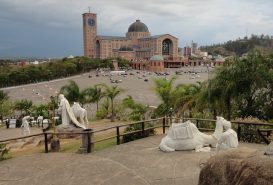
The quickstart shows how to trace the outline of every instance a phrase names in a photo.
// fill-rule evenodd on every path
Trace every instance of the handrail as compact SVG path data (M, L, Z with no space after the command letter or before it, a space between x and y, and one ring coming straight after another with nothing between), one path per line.
M132 125L136 124L140 124L144 122L145 123L151 122L153 121L157 121L162 119L165 117L162 117L154 119L140 121L124 124L122 124L114 126L109 127L94 131L92 132L95 133L100 132L112 129L115 129L117 127L123 127Z
M37 136L41 136L45 134L43 133L38 133L40 134L35 134L21 137L14 138L2 140L0 140L0 143L2 143L15 140L23 139L32 137Z
M120 137L131 134L136 133L142 132L144 135L144 131L153 129L158 128L163 128L163 133L165 133L165 128L169 128L171 126L168 124L166 124L167 119L178 119L183 121L188 120L195 120L196 122L197 127L202 131L212 131L213 129L199 127L199 123L200 125L202 121L216 122L216 120L210 119L188 118L166 117L162 117L154 119L146 120L145 120L129 123L112 126L105 128L97 130L84 130L81 132L55 132L57 133L47 131L42 133L30 135L22 137L1 140L0 143L8 142L9 141L27 138L36 136L40 136L44 135L45 139L45 151L47 154L48 150L47 143L48 145L47 136L51 135L74 134L72 135L81 134L83 138L87 136L92 138L88 140L91 145L95 145L93 144L96 143L107 140L115 138L117 139L117 144L120 144ZM246 125L267 126L273 126L273 123L262 123L235 121L231 121L231 123L239 125L238 126L237 131L238 135L238 139L240 140L241 128L242 125ZM111 129L116 129L116 134L113 136L108 137L97 140L93 140L94 133L97 133L109 130ZM141 129L128 132L124 133L120 133L120 128L123 127L129 126L136 124L141 124ZM145 123L147 123L155 121L160 121L158 120L162 120L162 122L160 126L156 126L150 127L145 128ZM259 132L263 131L259 128Z
M273 123L257 123L249 122L235 121L231 121L231 123L238 124L248 125L246 124L250 125L254 125L269 126L273 126Z
M238 124L243 124L256 125L271 126L273 126L273 123L264 123L252 122L236 121L230 121L231 123ZM204 121L208 121L215 122L218 120L209 119L189 118L181 118L179 119L190 120ZM176 119L175 117L174 119Z

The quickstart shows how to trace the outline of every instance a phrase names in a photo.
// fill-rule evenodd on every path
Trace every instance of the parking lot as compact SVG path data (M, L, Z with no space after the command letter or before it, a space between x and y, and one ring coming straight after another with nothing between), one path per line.
M160 101L155 92L154 87L154 79L159 78L166 78L168 79L175 75L176 79L173 85L184 84L188 84L195 83L198 81L203 81L208 79L212 72L213 68L209 68L209 73L207 67L200 67L185 67L177 69L167 69L165 74L158 74L151 72L133 70L127 71L123 75L120 73L111 74L106 72L100 73L93 71L84 74L71 77L38 83L21 86L6 88L2 89L7 92L11 100L15 100L26 99L32 100L34 104L39 104L46 103L50 101L50 96L55 96L59 91L61 87L67 84L69 80L74 80L79 86L81 90L94 85L103 83L107 85L117 85L125 91L117 98L121 99L130 94L136 101L153 106L157 106L160 102Z

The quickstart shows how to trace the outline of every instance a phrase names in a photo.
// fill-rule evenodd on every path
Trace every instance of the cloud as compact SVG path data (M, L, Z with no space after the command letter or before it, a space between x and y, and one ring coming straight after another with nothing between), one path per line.
M98 13L98 33L104 35L125 35L129 25L137 19L141 19L148 27L152 34L170 33L179 38L180 45L183 46L193 40L199 42L199 45L217 43L244 36L247 29L249 33L268 34L273 35L273 10L272 12L273 2L269 0L199 0L140 0L136 1L122 0L83 0L79 1L71 0L11 0L0 0L0 15L1 37L0 35L1 48L10 48L9 53L13 53L11 45L21 45L21 43L32 42L28 49L28 55L33 48L33 55L37 53L46 55L57 54L57 48L60 56L65 55L70 52L74 55L82 55L82 22L81 13L88 11L89 6L92 12ZM48 51L41 46L37 48L37 44L43 42L50 45L44 45L44 48L56 48ZM32 37L32 35L36 35L38 31L42 35L39 42L36 41L38 36ZM24 55L24 49L18 48L17 53ZM5 40L6 37L11 38L15 40ZM6 54L0 51L1 56Z

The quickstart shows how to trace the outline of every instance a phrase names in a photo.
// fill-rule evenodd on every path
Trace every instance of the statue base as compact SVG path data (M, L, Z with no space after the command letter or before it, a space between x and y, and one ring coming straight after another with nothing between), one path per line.
M77 134L73 134L75 132L81 132L84 130L81 128L79 128L73 125L74 124L70 124L68 125L61 125L57 126L57 132L66 132L67 134L58 135L59 138L63 139L76 138L80 137L81 136ZM69 134L70 132L71 134Z

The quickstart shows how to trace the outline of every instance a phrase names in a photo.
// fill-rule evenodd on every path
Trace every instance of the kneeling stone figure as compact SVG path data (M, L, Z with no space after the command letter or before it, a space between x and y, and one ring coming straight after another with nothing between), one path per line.
M217 151L222 150L224 150L232 148L237 148L238 146L238 139L237 134L232 128L231 130L231 125L230 121L228 121L224 120L223 126L226 131L221 134L220 137L217 142L216 149Z

